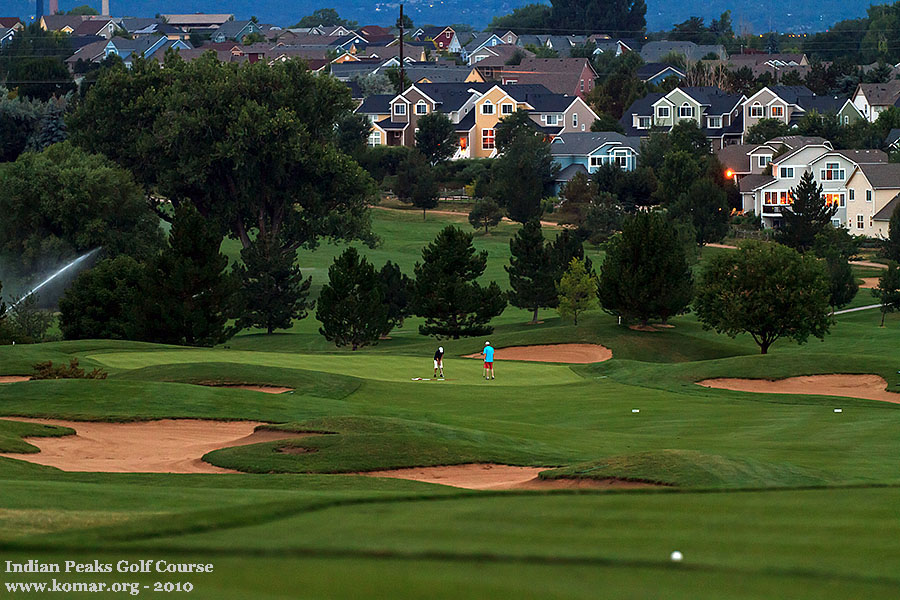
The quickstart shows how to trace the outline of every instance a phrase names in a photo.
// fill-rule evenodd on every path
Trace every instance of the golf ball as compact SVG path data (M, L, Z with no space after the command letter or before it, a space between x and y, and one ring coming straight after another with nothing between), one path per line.
M836 408L838 409L834 409L834 413L842 413L842 409Z
M678 562L682 561L683 557L682 553L679 551L673 551L670 556L670 557L673 562Z
M631 413L638 413L641 411L638 409L632 409Z

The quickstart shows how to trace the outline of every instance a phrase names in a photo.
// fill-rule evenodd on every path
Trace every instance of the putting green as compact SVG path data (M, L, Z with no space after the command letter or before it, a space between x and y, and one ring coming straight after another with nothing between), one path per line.
M415 377L430 378L433 372L431 357L401 356L385 356L381 354L360 353L351 355L341 354L304 354L260 352L216 349L187 349L150 352L134 352L93 354L87 357L111 368L122 369L136 369L151 366L186 363L215 362L310 370L392 382L406 382L412 385L488 384L483 379L481 362L474 359L444 359L444 370L448 380L443 382L410 381ZM500 362L495 365L497 376L489 385L511 386L552 385L573 383L585 380L567 366L563 365L510 362Z

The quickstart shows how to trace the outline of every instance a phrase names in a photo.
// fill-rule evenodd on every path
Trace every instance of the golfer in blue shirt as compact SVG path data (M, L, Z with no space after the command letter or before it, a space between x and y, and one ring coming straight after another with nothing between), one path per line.
M488 340L486 343L482 353L484 357L484 375L486 380L488 379L493 380L494 378L493 364L495 351Z

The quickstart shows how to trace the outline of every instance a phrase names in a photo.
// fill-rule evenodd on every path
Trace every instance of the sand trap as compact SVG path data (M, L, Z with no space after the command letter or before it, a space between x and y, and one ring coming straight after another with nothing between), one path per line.
M265 423L246 421L225 422L202 420L163 420L125 423L81 422L15 417L6 420L11 420L69 427L76 431L76 435L61 437L25 437L26 441L40 449L38 454L0 454L2 456L58 468L67 471L87 472L198 473L238 473L232 470L217 467L201 460L204 454L218 449L307 436L317 434L284 432L269 430L254 431L256 427Z
M878 375L833 374L835 375L824 375L802 376L776 380L726 378L704 380L696 383L705 387L750 392L836 396L876 400L896 403L900 403L900 393L886 391L887 382Z
M871 277L867 278L861 278L863 283L859 285L859 289L872 289L876 288L879 284L880 278L876 277Z
M294 391L294 388L274 386L262 385L227 384L217 383L201 383L202 386L245 390L273 394L279 394L291 391Z
M28 381L32 380L30 376L0 376L0 384L15 383Z
M480 490L551 489L598 489L660 487L653 484L613 479L598 480L582 479L567 479L543 480L538 478L538 474L548 468L475 463L459 465L431 467L421 467L354 473L358 475L402 479L439 484L460 488Z
M602 362L612 358L612 351L603 346L591 344L557 344L553 345L540 345L499 348L495 350L495 360L513 360L539 362L550 362L580 364ZM464 358L481 358L481 354L469 354Z

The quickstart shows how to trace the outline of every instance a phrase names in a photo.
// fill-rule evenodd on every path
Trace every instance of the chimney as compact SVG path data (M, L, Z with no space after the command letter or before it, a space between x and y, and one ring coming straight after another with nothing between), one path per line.
M54 15L58 13L59 11L58 4L58 0L49 0L49 13L50 15Z
M110 13L109 0L102 0L102 15L105 16L110 16Z
M39 22L44 15L43 6L43 0L36 0L35 13L35 22Z

